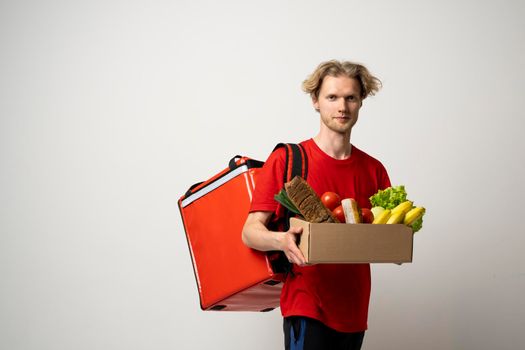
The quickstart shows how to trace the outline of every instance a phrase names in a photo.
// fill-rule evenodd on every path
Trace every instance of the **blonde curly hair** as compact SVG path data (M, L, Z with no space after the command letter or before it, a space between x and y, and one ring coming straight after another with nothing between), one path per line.
M364 100L367 96L376 94L382 86L381 81L370 73L366 67L360 64L348 61L331 60L321 63L307 79L303 81L302 86L303 91L310 94L311 97L316 99L319 97L319 93L323 80L327 76L335 77L340 76L346 76L355 79L359 82L361 89L361 98Z

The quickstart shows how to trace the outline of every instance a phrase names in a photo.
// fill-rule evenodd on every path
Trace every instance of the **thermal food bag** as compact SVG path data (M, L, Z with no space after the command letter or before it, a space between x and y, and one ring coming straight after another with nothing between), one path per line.
M242 241L241 234L251 203L252 196L257 182L257 175L264 163L247 157L235 156L230 161L227 167L206 181L194 185L180 198L178 202L198 289L201 309L206 310L241 311L269 311L279 306L283 275L278 263L281 259L278 254L271 254L250 249ZM286 147L288 170L286 176L291 177L292 167L295 172L306 169L301 164L305 151L293 144L280 144L276 147Z

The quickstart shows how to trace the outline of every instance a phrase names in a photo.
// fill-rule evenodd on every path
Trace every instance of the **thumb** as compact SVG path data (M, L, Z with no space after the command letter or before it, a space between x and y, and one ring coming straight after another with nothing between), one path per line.
M290 227L289 231L288 232L295 234L301 234L303 230L303 228L301 227Z

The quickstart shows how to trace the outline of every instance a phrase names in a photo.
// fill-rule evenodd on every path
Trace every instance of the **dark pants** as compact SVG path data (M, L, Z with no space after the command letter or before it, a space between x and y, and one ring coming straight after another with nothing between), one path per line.
M347 333L339 332L328 327L316 320L305 317L285 317L283 327L285 339L285 350L360 350L362 344L365 332Z

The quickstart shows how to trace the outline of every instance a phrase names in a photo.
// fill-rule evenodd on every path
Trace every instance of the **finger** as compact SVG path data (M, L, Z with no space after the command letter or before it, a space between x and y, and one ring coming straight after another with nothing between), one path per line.
M294 248L296 249L291 250L289 254L293 259L296 264L300 265L304 265L306 264L306 260L304 257L304 256L300 250L301 249Z
M289 262L293 264L301 265L301 261L299 257L294 254L290 254Z
M290 252L298 259L299 263L305 263L306 261L302 252L298 246L299 245L295 244L291 247L290 248ZM295 240L294 239L294 243L296 243Z
M302 266L307 264L307 263L306 259L302 253L303 252L300 252L299 265L301 265Z

